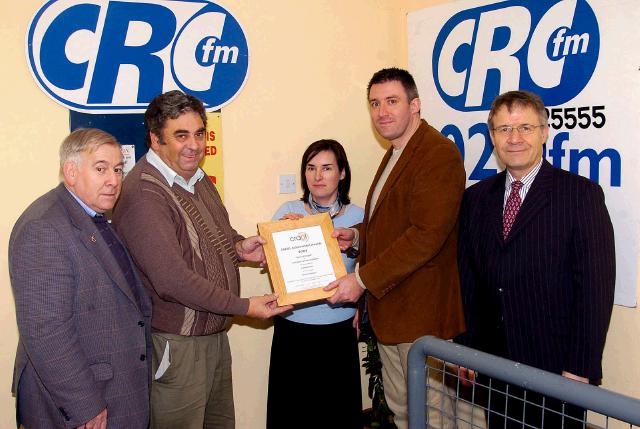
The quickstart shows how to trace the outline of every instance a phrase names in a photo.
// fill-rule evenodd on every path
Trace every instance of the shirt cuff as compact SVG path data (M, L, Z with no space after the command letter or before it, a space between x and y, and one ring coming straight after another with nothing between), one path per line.
M352 247L357 250L359 249L359 230L356 228L348 228L351 229L353 232L354 230L354 238L353 238L351 247Z
M359 262L356 266L355 271L355 276L358 284L362 289L366 290L366 287L363 282L359 274Z

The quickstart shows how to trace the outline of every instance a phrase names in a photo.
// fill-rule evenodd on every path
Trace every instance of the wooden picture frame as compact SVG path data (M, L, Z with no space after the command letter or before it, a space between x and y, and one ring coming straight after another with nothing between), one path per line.
M333 226L330 216L326 213L307 216L293 220L289 219L262 223L258 223L258 230L261 237L266 240L264 250L269 269L269 273L274 291L278 296L278 305L296 304L324 299L333 295L335 290L327 292L322 289L332 281L346 275L346 271L337 240L332 236ZM285 269L280 263L286 263Z

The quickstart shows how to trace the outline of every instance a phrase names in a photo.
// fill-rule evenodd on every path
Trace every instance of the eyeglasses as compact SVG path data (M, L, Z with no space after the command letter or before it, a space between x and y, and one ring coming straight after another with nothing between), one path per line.
M524 124L517 126L511 126L507 125L496 127L491 130L498 134L505 136L510 135L516 130L521 135L528 135L533 133L535 129L540 127L544 127L547 125L536 125Z

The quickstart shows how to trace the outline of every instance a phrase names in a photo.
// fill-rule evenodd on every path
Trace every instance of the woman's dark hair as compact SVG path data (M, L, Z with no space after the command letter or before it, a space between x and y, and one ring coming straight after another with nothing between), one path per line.
M342 204L346 205L350 203L349 192L350 189L351 175L349 164L344 148L338 141L330 139L323 139L315 142L308 146L302 157L300 173L301 173L301 182L304 193L301 201L307 201L310 193L305 174L307 165L311 159L315 157L318 153L325 151L331 151L335 155L339 172L344 172L344 178L338 182L338 190L339 198Z

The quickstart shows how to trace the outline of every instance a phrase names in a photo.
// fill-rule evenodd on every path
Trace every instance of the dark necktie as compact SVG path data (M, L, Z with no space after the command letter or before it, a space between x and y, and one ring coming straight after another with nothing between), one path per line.
M108 223L107 218L103 215L97 213L93 220L96 226L119 266L126 279L139 307L140 305L140 298L133 270L125 249L116 237L114 232Z
M522 181L514 181L511 185L511 190L506 203L503 216L503 239L506 240L515 221L516 217L521 205L521 200L519 192L523 185Z

